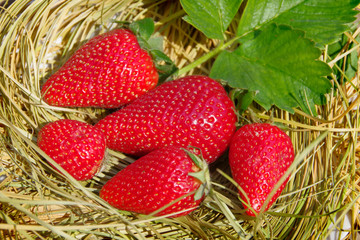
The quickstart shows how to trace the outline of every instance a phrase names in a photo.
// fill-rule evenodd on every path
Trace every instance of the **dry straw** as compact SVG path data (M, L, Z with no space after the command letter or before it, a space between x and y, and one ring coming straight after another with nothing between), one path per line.
M48 106L40 99L40 88L45 79L61 66L77 47L93 36L117 27L113 20L131 21L147 17L154 19L158 31L164 38L164 51L182 69L192 62L210 51L216 44L194 29L181 19L184 13L177 1L168 1L56 0L52 1L42 0L18 0L6 8L0 8L0 212L0 239L235 239L278 239L325 239L337 229L337 236L346 235L350 238L355 237L359 228L359 155L360 145L358 141L360 97L358 93L359 84L358 73L351 79L333 74L334 91L329 95L327 104L318 108L319 117L315 118L298 111L293 115L275 108L266 112L255 106L250 107L257 118L264 121L270 120L287 128L298 155L294 165L289 169L290 180L278 201L267 213L255 220L245 216L236 194L236 187L228 176L229 172L225 157L212 167L213 184L216 197L206 199L203 205L189 216L175 219L149 217L116 210L98 197L98 192L104 182L133 160L117 152L109 151L110 159L103 172L91 181L77 182L67 174L59 174L47 163L52 161L36 146L36 134L44 123L62 118L67 118L94 123L105 111L91 108L81 109L65 109ZM350 54L359 51L359 44L355 39L360 32L360 28L346 34L349 43L353 43L352 48L346 45L336 58L329 58L326 48L322 58L341 72ZM185 75L197 73L208 74L212 62L207 62L193 69L181 71ZM350 228L343 229L345 216L350 218ZM249 119L245 113L244 120Z

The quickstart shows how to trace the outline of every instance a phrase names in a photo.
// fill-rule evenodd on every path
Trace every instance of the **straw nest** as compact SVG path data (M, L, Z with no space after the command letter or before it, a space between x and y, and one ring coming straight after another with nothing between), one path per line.
M233 185L219 170L229 174L226 157L212 166L213 182L219 198L206 200L198 210L188 216L174 219L148 217L121 211L112 208L98 197L98 192L104 182L134 160L116 152L110 151L110 159L104 170L91 181L81 182L66 178L54 170L46 160L46 156L36 145L36 136L39 129L44 123L63 118L74 119L94 123L105 111L91 108L79 109L65 109L48 106L40 99L40 88L45 79L60 67L64 62L80 45L93 36L117 27L113 20L131 21L149 17L155 21L157 30L164 38L164 51L180 69L211 50L216 43L208 39L181 19L184 14L179 3L174 1L147 1L113 0L63 1L20 0L0 10L0 178L0 239L197 239L273 239L325 239L330 235L354 237L359 228L360 179L359 168L360 144L358 134L360 130L359 109L360 98L358 92L360 82L357 74L348 80L342 71L348 58L358 51L358 36L360 28L344 35L347 42L339 53L331 57L326 48L322 58L339 72L331 77L336 89L328 96L328 104L318 107L319 118L314 118L299 111L293 114L274 108L267 112L252 105L253 114L261 121L269 120L287 127L298 157L296 167L292 168L290 180L277 202L262 218L250 219L244 215ZM212 62L207 62L182 74L208 74ZM250 119L245 112L244 119Z

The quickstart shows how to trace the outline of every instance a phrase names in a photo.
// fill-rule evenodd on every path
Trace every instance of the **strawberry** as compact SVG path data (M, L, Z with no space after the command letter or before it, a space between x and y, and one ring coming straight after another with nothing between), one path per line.
M100 196L111 205L119 209L144 214L154 214L155 216L170 215L170 217L176 217L183 216L188 214L197 208L203 199L207 189L205 184L209 184L209 174L206 162L185 150L174 146L167 146L153 151L135 161L119 172L104 185L100 192Z
M165 146L174 145L185 147L190 145L200 149L204 158L210 163L216 160L227 148L231 138L236 129L235 124L237 119L233 109L234 105L228 96L221 84L210 78L205 76L189 76L167 82L148 92L123 108L107 116L98 122L95 126L103 131L106 136L108 147L130 155L141 156L151 151Z
M229 153L229 159L231 171L234 179L241 187L246 195L239 191L242 200L250 206L257 213L259 213L266 199L280 179L284 174L294 160L294 151L292 143L288 135L277 127L266 123L255 123L243 126L236 132L230 144ZM269 203L263 210L266 211L275 201L281 193L285 186L289 178L276 190L275 196L274 194ZM246 207L248 215L254 216L255 214L251 209Z
M122 29L116 29L95 37L91 39L78 50L58 71L49 78L43 86L41 92L43 98L49 105L65 107L90 107L117 108L130 102L150 89L154 88L158 81L158 74L150 56L146 51L140 48L136 37L130 30Z
M92 125L74 120L65 119L59 120L47 124L39 131L37 143L40 148L57 163L77 180L87 180L92 178L96 174L100 167L105 156L106 146L105 137L102 133Z

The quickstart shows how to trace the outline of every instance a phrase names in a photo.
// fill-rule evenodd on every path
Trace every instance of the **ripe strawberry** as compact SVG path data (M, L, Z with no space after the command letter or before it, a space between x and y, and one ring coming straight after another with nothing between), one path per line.
M277 127L266 123L255 123L246 125L240 128L235 134L230 144L229 155L230 166L234 180L239 184L246 194L245 196L240 190L240 195L243 201L248 203L258 214L259 213L267 197L271 192L276 184L288 169L294 159L294 152L292 143L288 135ZM289 179L287 179L276 192L264 210L266 211L275 201L281 193ZM255 214L249 207L246 212L250 215L254 216ZM250 199L248 202L246 197Z
M202 200L206 189L204 184L209 184L209 174L206 162L197 157L193 160L194 155L180 148L173 146L170 146L158 149L140 158L119 172L103 186L100 192L100 197L107 201L111 205L119 209L148 215L152 213L156 216L174 214L170 217L175 217L187 215L198 207Z
M37 142L40 148L57 163L77 180L87 180L92 178L98 171L105 156L106 146L105 138L101 131L100 131L90 124L74 120L64 119L46 124L39 132Z
M226 149L235 130L236 116L233 109L234 105L228 96L221 84L210 78L205 76L189 76L164 83L156 88L148 92L125 107L99 121L95 126L103 131L107 138L107 146L112 149L128 154L139 156L143 155L153 150L164 146L175 145L184 147L193 146L201 149L203 157L210 163L216 160Z
M146 51L140 48L136 37L130 30L122 29L116 29L91 39L84 45L54 74L50 77L44 85L41 91L43 98L49 105L67 107L89 107L116 108L124 105L130 102L150 89L154 88L158 81L158 74L150 56Z

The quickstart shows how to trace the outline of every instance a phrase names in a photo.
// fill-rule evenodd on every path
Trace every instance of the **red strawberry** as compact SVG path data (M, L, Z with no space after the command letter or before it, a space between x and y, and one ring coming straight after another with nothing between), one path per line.
M156 216L175 214L170 217L176 217L186 215L196 209L203 199L206 188L199 188L205 186L201 184L209 184L209 174L206 162L197 157L193 160L193 154L186 152L182 149L174 146L169 146L158 149L140 158L128 166L118 173L104 185L100 192L100 197L107 201L111 205L119 209L148 215L152 213ZM201 181L193 176L198 175L200 179L206 179Z
M242 200L248 203L254 209L256 213L259 213L267 197L271 192L276 184L288 169L294 159L294 152L292 143L288 135L277 127L266 123L255 123L246 125L240 128L235 134L231 142L229 152L229 157L232 174L234 179L244 191L249 199L249 203L245 195L240 192ZM275 201L281 193L289 179L287 179L276 192L264 210L266 211ZM255 214L249 207L247 214L254 216Z
M105 156L106 144L104 135L92 125L74 120L65 119L53 122L46 125L39 131L37 142L39 147L49 156L77 180L87 180L92 178L98 171Z
M143 155L153 150L164 146L175 145L186 147L190 145L201 149L203 156L209 163L215 161L226 149L235 130L236 116L233 109L234 105L228 96L221 84L210 78L205 76L189 76L172 81L167 82L148 92L125 107L99 121L95 126L103 131L107 138L107 143L109 148L128 154L139 156Z
M150 56L146 51L141 49L134 34L130 31L125 29L116 29L91 39L84 45L54 74L50 77L44 85L41 91L44 101L51 105L66 107L91 107L116 108L125 105L150 89L154 88L158 81L158 74Z

